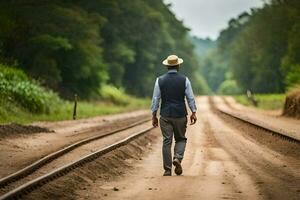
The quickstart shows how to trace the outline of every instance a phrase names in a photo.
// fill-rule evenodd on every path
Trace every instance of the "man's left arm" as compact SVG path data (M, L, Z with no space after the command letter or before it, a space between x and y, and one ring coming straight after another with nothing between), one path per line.
M196 113L197 109L194 96L191 84L188 78L186 76L186 86L185 93L188 104L190 109L192 113L192 115L190 117L191 125L195 124L197 120Z

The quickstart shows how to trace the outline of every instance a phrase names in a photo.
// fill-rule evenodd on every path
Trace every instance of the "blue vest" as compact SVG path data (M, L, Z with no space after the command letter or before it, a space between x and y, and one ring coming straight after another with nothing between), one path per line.
M178 72L170 72L168 73L163 75L158 78L158 82L161 93L161 99L162 99L160 115L163 117L175 118L179 118L186 117L187 113L185 102L186 77L177 73Z

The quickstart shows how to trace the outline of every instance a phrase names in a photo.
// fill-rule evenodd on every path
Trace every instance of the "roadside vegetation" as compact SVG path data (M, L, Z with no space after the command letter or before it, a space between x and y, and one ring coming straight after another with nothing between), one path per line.
M221 31L217 40L213 40L197 38L193 38L193 41L196 45L196 51L199 58L201 75L203 75L212 93L226 95L234 95L238 102L251 107L252 103L243 95L248 90L254 93L258 102L258 108L265 109L281 109L288 110L286 115L291 116L300 116L298 107L299 103L299 90L291 95L290 91L300 85L300 20L300 0L271 0L265 2L264 6L260 8L253 8L249 11L241 13L236 17L229 20L228 25ZM285 97L287 95L288 105L285 105Z
M70 1L52 0L36 1L18 0L16 1L0 1L0 63L19 68L31 77L40 81L43 85L55 91L64 98L72 98L75 93L85 99L94 99L98 97L103 85L109 84L131 95L142 97L150 97L152 92L155 78L166 70L161 63L169 54L177 54L185 60L181 71L187 75L194 84L195 93L202 93L207 90L205 80L199 72L198 68L199 64L191 41L189 37L189 29L184 26L169 9L170 5L164 4L162 0L109 0Z
M250 90L256 94L275 93L285 93L291 88L300 84L300 19L300 0L270 0L265 2L263 8L254 8L249 11L240 14L229 21L227 26L221 31L219 36L216 41L206 40L197 40L198 46L205 47L206 49L197 50L200 61L201 72L213 93L228 95L240 94Z
M300 84L300 21L300 0L270 0L261 8L256 8L241 14L228 22L228 26L221 31L217 41L189 36L189 31L170 9L171 4L164 4L164 0L112 0L68 1L52 0L38 1L18 0L16 1L0 1L0 64L1 68L0 87L0 122L71 119L72 101L75 93L79 96L78 116L82 117L126 111L131 109L148 107L150 103L147 98L151 97L155 78L166 71L160 62L171 53L177 54L185 60L180 70L191 80L195 94L214 94L237 95L249 90L256 94L273 93L284 93L290 88ZM277 108L281 101L275 96L257 95L261 108ZM246 103L242 97L236 97L242 102Z
M149 108L150 101L148 100L152 93L155 78L166 70L160 62L170 54L177 54L184 59L184 65L180 70L192 80L195 94L202 94L209 91L206 81L199 72L197 57L189 37L189 29L184 26L169 9L170 5L166 5L162 0L111 0L69 1L51 0L39 1L17 0L17 1L0 1L0 60L1 69L0 96L0 123L13 122L29 122L37 120L53 120L70 119L72 115L74 93L78 95L79 100L77 113L79 117L83 117L122 112L134 109Z
M0 65L0 123L6 123L10 122L25 123L41 120L59 120L72 119L72 116L74 103L70 101L61 99L58 94L49 89L47 89L42 86L36 81L28 78L28 77L22 70ZM114 86L105 85L100 93L101 97L101 100L93 101L85 101L79 97L79 100L77 108L77 114L78 118L88 117L122 112L149 107L150 101L146 99L141 99L135 98L124 93L124 90L115 88Z
M257 108L268 110L273 110L282 109L284 105L286 95L284 94L257 94L256 96L255 94L255 99L258 101ZM234 97L238 103L240 103L247 106L254 106L248 99L246 95L235 95Z

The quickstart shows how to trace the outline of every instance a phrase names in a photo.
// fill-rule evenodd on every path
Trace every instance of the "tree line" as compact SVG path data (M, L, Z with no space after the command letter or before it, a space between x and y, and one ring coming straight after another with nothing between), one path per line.
M137 96L150 96L152 91L155 77L164 72L161 62L166 56L173 53L177 54L185 60L182 70L194 83L196 92L202 92L205 82L199 73L195 73L198 68L198 61L194 51L194 47L188 36L189 30L175 16L169 9L170 5L165 5L162 0L45 0L41 1L31 0L0 1L0 63L22 69L31 77L38 80L41 84L58 92L65 97L69 97L76 93L83 98L92 98L97 96L102 85L109 84L123 88L130 93Z
M271 0L266 2L262 8L255 9L251 9L251 12L245 12L241 14L236 18L230 20L226 29L222 30L216 42L217 46L201 57L201 70L209 85L213 91L228 94L240 93L249 89L258 93L280 93L284 92L289 88L300 84L300 1L296 0Z

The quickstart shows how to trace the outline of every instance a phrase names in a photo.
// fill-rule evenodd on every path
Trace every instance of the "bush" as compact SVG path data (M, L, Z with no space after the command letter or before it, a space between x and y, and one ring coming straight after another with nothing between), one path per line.
M100 93L103 100L107 101L112 102L117 105L124 105L124 106L129 104L131 100L131 97L125 93L125 91L121 88L119 89L111 85L105 85L103 86L102 87Z
M49 113L52 106L61 101L57 94L40 86L37 82L30 80L22 70L17 69L10 67L5 66L0 64L0 97L2 101L10 101L19 105L27 110L31 112L38 113Z
M195 94L200 95L206 95L211 94L211 90L208 85L206 81L203 77L203 76L199 74L195 74L195 77L194 82L192 82L193 89Z
M219 87L218 92L219 94L228 95L232 95L241 94L241 91L237 84L235 80L225 80Z
M285 81L289 89L296 87L300 84L300 65L294 66L294 69L291 70L286 76Z

